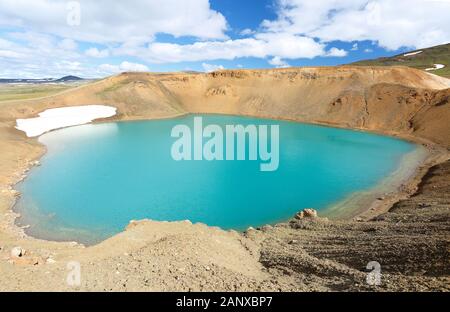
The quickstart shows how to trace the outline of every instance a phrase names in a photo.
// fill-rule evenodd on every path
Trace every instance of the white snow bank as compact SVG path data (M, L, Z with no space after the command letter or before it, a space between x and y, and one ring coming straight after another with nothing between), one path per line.
M412 56L422 53L424 51L415 51L417 52L412 52L404 54L403 56L405 57Z
M434 64L434 67L432 68L428 68L424 70L428 71L431 71L441 69L445 67L445 65L441 64Z
M116 109L115 107L100 105L89 105L85 106L78 106L48 109L40 113L38 118L19 119L15 120L17 124L16 129L24 131L28 137L34 137L55 129L78 125L89 123L96 119L110 117L116 115Z

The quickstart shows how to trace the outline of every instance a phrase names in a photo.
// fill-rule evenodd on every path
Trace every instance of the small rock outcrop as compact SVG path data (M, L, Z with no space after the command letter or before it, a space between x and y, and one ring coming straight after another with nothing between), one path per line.
M213 88L208 89L206 93L206 97L217 96L222 96L233 95L233 91L230 85L224 85L226 86L221 86Z
M309 218L314 219L318 217L318 214L316 210L314 209L305 209L300 212L296 214L295 219L300 220L307 218Z

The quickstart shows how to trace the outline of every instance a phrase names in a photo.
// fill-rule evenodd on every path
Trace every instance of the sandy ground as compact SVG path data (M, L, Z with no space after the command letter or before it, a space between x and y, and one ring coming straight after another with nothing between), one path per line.
M226 290L320 290L449 290L449 188L450 164L446 162L450 140L450 92L448 80L415 70L401 67L385 68L336 67L269 70L265 71L224 71L207 74L123 74L42 99L3 103L0 107L0 269L0 290ZM360 216L352 220L331 220L320 218L294 219L286 223L240 233L184 222L169 223L148 221L132 222L124 232L88 249L76 243L47 242L29 237L14 224L15 214L11 211L15 198L20 195L13 188L14 184L25 177L28 170L46 150L37 141L14 128L16 118L34 117L41 111L51 108L93 104L117 106L118 115L110 120L131 120L169 117L191 112L237 114L286 119L373 131L403 137L423 144L430 153L428 158L399 190L392 190L392 194L366 207L359 207ZM367 274L365 267L369 261L379 261L383 275L382 286L370 286L365 281ZM80 285L68 285L67 278L73 271L73 261L80 264L81 276ZM11 257L11 249L15 251L20 257Z

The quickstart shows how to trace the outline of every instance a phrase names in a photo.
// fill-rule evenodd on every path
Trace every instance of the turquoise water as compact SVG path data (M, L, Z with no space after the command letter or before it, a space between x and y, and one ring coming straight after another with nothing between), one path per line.
M205 115L203 119L203 125L254 124L280 125L280 161L278 171L260 172L260 161L174 161L171 156L171 147L175 139L170 136L172 127L178 124L193 125L193 116L164 120L111 123L79 126L59 130L44 135L39 139L47 146L48 151L41 161L42 165L31 170L28 178L17 187L23 193L15 209L23 215L18 221L22 225L30 225L27 233L37 237L54 240L74 240L89 244L97 242L122 231L130 221L147 218L162 221L189 220L223 228L240 230L286 220L302 209L312 207L320 211L356 192L373 187L397 168L405 155L416 150L415 145L398 139L355 131L289 122L219 115Z

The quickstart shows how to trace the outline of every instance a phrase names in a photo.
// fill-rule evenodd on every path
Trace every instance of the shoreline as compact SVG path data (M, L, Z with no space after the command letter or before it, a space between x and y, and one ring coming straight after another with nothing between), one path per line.
M107 118L101 118L84 124L98 124L116 122L146 121L179 118L190 114L223 115L275 120L279 120L341 129L371 133L404 140L416 145L425 154L411 167L405 166L405 159L409 154L402 159L397 169L371 188L353 193L339 202L332 204L321 212L319 216L329 218L333 220L351 220L363 222L368 221L377 216L390 210L394 204L415 194L418 186L431 167L444 162L450 158L450 153L444 148L427 140L397 133L385 133L381 131L348 127L315 121L309 122L288 118L231 114L188 112L161 117L151 118L135 118L127 119L117 115ZM15 209L16 203L20 194L16 189L16 185L22 182L27 177L27 173L35 166L40 164L40 160L47 152L46 146L40 142L39 137L28 138L36 141L42 150L39 156L31 160L23 170L20 179L9 185L15 195L7 213L9 217L6 224L0 222L1 228L10 229L12 234L26 240L75 245L86 247L95 247L125 232L126 228L119 233L92 245L85 245L76 241L62 241L48 240L30 235L26 232L27 227L18 225L20 214ZM396 180L395 175L403 169L410 170L406 177ZM272 224L275 226L289 222L285 220ZM48 131L56 131L67 127L62 127ZM27 136L24 131L14 129L21 132L23 136ZM130 223L144 220L130 220ZM170 223L178 222L162 221ZM213 227L206 225L209 229ZM417 153L417 150L410 153Z
M412 151L412 155L408 154L403 158L397 169L372 188L352 193L346 198L336 203L329 206L321 215L329 218L333 220L351 220L361 222L368 221L382 214L386 213L398 202L406 199L414 195L423 178L428 172L430 168L446 161L450 158L450 154L444 151L438 152L416 143L419 151ZM408 163L413 161L413 164Z

